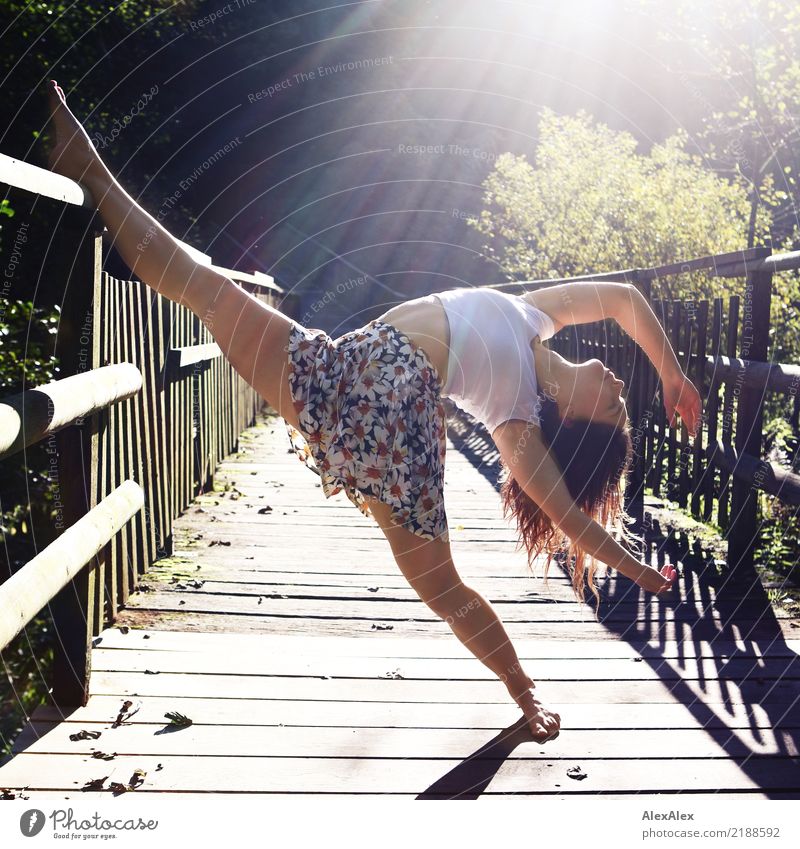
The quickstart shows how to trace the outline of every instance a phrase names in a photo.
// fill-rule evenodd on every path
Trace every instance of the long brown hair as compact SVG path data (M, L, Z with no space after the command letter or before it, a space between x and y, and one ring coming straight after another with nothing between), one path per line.
M570 495L582 510L607 530L618 533L624 542L630 544L632 539L627 527L629 519L624 509L624 486L632 455L632 444L628 423L624 427L584 420L561 421L556 402L542 395L539 414L542 437L560 468ZM599 603L599 594L594 582L599 562L582 548L579 542L570 540L525 492L510 472L508 466L501 460L501 496L505 517L515 516L520 537L519 547L526 547L530 571L534 558L543 553L547 554L544 575L546 584L550 563L555 555L565 555L571 575L573 590L580 601L584 600L584 575L592 592Z

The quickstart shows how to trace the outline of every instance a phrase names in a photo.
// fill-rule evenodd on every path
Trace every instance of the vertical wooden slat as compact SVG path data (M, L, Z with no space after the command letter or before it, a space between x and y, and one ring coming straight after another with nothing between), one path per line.
M739 307L739 296L731 296L729 303L726 333L726 355L732 358L736 356L738 337ZM728 445L732 444L733 424L733 404L734 398L732 381L726 380L724 390L723 403L722 440L724 444ZM726 470L720 469L719 521L722 528L727 528L729 519L730 485L730 475Z
M166 389L167 401L167 412L164 425L168 436L168 479L170 487L170 516L175 518L179 513L179 478L180 460L178 452L178 433L180 425L179 419L178 386L177 382L167 377ZM165 356L173 346L173 341L176 337L176 330L174 317L175 305L170 301L164 298L163 303L165 323L165 341L166 345Z
M662 485L664 478L664 463L666 450L667 430L666 417L663 402L663 391L659 385L658 397L654 397L653 423L657 430L658 434L653 457L653 468L652 489L655 496L660 497ZM668 311L667 300L659 299L656 303L656 314L665 332L668 333Z
M119 405L121 410L121 443L118 447L122 461L121 474L121 482L131 478L133 465L132 450L132 399L127 399ZM118 342L119 362L128 362L128 343L129 339L127 298L128 288L126 281L117 280L118 309L116 321L116 337ZM134 536L135 526L134 522L129 522L119 531L124 540L126 553L123 565L123 593L119 605L124 606L134 585L132 574L134 570L134 562L136 545Z
M110 475L112 456L111 419L112 409L106 408L101 415L101 427L99 448L98 499L101 500L111 492ZM109 291L110 285L108 275L103 271L100 288L99 327L101 365L110 365L109 300ZM108 606L110 575L112 568L113 540L104 547L98 570L98 586L101 627L111 620Z
M708 301L704 299L697 305L697 329L693 379L702 399L706 394L705 385L708 307ZM692 449L692 492L691 507L693 515L698 519L701 515L701 501L702 491L701 482L705 467L703 447L703 421L698 423Z
M144 475L146 442L143 411L144 395L140 392L130 400L129 436L131 451L131 463L130 478L141 485L146 495L147 491L147 482ZM141 370L142 360L140 349L141 343L141 331L139 317L139 288L142 284L135 281L126 281L124 285L126 296L126 360ZM149 556L151 550L144 510L138 512L129 523L133 535L131 581L131 589L137 588L139 574L145 571L150 561ZM146 500L145 508L150 509Z
M190 375L182 379L183 392L184 416L184 440L182 448L184 460L184 487L181 511L185 510L192 497L193 465L193 441L192 400L192 379ZM191 316L185 308L179 308L182 315L183 333L183 346L192 345L191 324Z
M121 484L127 477L129 464L127 430L129 418L126 402L116 405L119 412L116 421L114 452L116 456L117 485ZM130 554L130 537L127 526L117 535L119 542L119 557L117 565L117 589L116 604L118 610L127 600L130 589L128 577ZM111 329L116 363L122 362L124 326L124 285L118 278L113 278L114 304Z
M115 621L118 610L119 576L121 553L121 535L117 534L109 544L110 553L106 578L106 614L108 622ZM107 462L109 491L113 491L121 482L118 476L119 447L119 405L112 405L108 411L108 447ZM116 291L114 277L107 276L106 325L108 336L108 358L110 365L119 362L116 355L115 342Z
M740 357L746 361L755 363L766 362L769 338L772 271L748 273L747 278L740 344ZM734 478L731 503L732 525L728 537L728 567L749 576L753 569L758 532L757 522L758 496L757 486ZM762 452L763 405L767 387L754 387L742 382L737 407L736 432L735 440L737 453L761 458Z
M681 417L675 430L678 437L678 494L677 503L684 509L687 505L690 485L689 480L689 468L691 453L688 431ZM694 314L695 304L692 302L686 305L681 304L682 319L681 324L681 331L683 360L681 366L685 374L691 375L692 371L691 363L692 353L696 339L696 324Z
M92 336L95 307L101 280L102 240L93 221L82 221L79 216L76 228L64 222L54 236L56 262L67 261L56 271L63 276L65 294L55 351L62 376L74 375L94 366L95 346ZM55 636L53 666L52 697L55 704L61 706L85 705L88 699L91 665L90 654L91 638L96 628L94 621L97 589L95 564L91 561L49 604ZM92 462L97 453L98 417L93 415L83 422L61 430L54 438L57 479L57 496L61 502L61 532L70 527L91 509L96 501L96 489L92 474Z
M623 374L627 375L629 382L628 394L629 414L633 423L633 441L634 453L627 498L627 511L640 528L644 518L645 460L647 441L648 419L645 415L646 405L646 359L640 348L634 344L632 339L626 335L624 340L627 351L627 362ZM649 280L645 286L638 282L637 288L648 303L650 298Z
M161 345L158 316L158 295L143 285L141 306L144 325L143 334L142 374L145 385L144 392L147 402L144 427L147 431L149 446L148 468L150 473L151 489L148 495L149 520L151 525L156 558L165 553L165 542L167 533L166 516L164 453L162 449L164 437L163 397L161 389Z
M150 329L145 322L147 297L146 286L138 281L129 281L128 285L132 300L133 336L136 362L142 374L142 390L138 396L137 442L139 459L139 468L145 503L143 512L142 533L142 561L139 568L143 571L157 558L155 524L153 517L156 486L154 479L155 455L152 443L151 418L152 395L151 376L151 362L146 354L147 338Z
M106 418L105 411L100 411L92 416L91 477L91 497L90 508L95 507L103 498L104 473L102 451L102 443L106 430ZM102 245L98 253L92 308L92 368L96 369L104 364L103 313L104 285L102 267ZM95 556L93 568L94 578L91 593L93 636L98 636L104 627L103 617L104 603L104 580L105 566L108 556L107 545Z
M169 319L171 302L159 295L155 295L153 303L154 340L154 366L157 370L157 403L155 419L155 431L158 437L161 479L161 486L163 503L162 526L163 544L166 554L171 554L173 549L173 532L172 528L174 489L174 456L172 452L172 430L170 423L171 386L166 380L166 361L171 331Z
M675 472L677 439L676 429L671 427L665 416L665 430L667 441L667 497L674 500L676 496L676 476ZM680 340L681 318L681 302L673 300L671 304L671 310L670 339L673 347L680 361L681 344Z
M708 425L708 446L716 445L718 434L719 384L715 368L711 375L709 383L709 392L706 406ZM711 521L713 517L713 510L716 494L715 489L716 463L708 462L706 468L704 482L704 502L703 517L705 521ZM723 306L721 298L715 298L713 302L712 337L712 352L714 357L719 357L722 352L722 310Z
M651 362L647 369L646 397L650 418L648 422L647 437L647 448L645 460L647 486L655 492L656 478L660 476L660 472L657 462L657 451L656 432L658 424L658 409L661 404L657 394L659 389L658 376L655 367ZM650 306L658 320L662 321L661 301L653 298L651 289L650 298Z
M178 450L180 461L180 494L177 514L182 513L188 500L188 473L187 468L190 457L187 447L191 441L191 425L189 419L189 391L187 391L187 379L183 375L178 379L179 393L179 404L180 436ZM178 346L184 347L189 344L185 311L179 305L176 309L178 321Z

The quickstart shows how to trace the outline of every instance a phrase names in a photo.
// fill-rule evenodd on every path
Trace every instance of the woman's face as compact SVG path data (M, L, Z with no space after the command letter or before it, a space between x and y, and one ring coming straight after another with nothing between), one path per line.
M624 387L624 382L617 378L599 359L592 359L574 366L575 382L571 397L568 399L569 415L576 420L589 420L600 423L606 423L621 427L625 424L627 417L625 402L621 397L621 392Z

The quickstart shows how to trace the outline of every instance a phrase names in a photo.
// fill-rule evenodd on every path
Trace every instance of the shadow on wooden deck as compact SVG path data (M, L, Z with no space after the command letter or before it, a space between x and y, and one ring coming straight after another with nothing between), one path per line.
M675 539L649 527L643 541L645 561L660 569L667 561L679 567L682 587L679 597L662 599L658 607L642 603L642 592L633 582L617 574L605 578L598 602L584 585L586 604L607 628L631 645L662 679L675 679L670 692L730 757L741 759L740 767L756 784L763 770L751 764L757 749L748 749L723 721L736 713L739 699L744 701L747 715L753 717L756 706L774 729L796 729L800 720L800 663L791 629L800 632L800 622L796 617L778 617L757 573L733 575L718 571L712 558L706 558L698 545L691 547L685 538ZM476 428L456 409L448 406L453 443L489 481L496 481L499 469L499 455L493 443L480 427ZM695 686L680 677L690 661L701 657L706 642L711 651ZM776 734L777 754L790 758L798 755L799 733ZM674 625L673 637L678 657L668 662L663 655L669 644L664 627L671 617ZM709 680L720 684L720 705L704 702ZM766 745L766 736L754 720L749 730L757 744Z
M37 797L71 798L126 783L137 769L146 774L136 793L395 795L413 798L480 798L496 796L711 794L742 798L800 798L800 717L797 648L791 620L775 616L755 589L706 577L708 571L685 559L679 592L673 602L646 598L633 583L617 576L605 578L598 622L592 606L575 602L567 577L554 568L547 585L528 573L512 527L502 517L490 447L451 424L446 495L454 558L462 576L493 603L544 700L560 710L562 735L544 746L532 741L504 687L418 599L399 572L378 526L357 512L343 494L325 502L313 474L289 454L282 419L268 416L242 436L241 450L220 466L217 491L203 495L176 524L176 553L157 564L116 624L95 640L90 704L63 715L52 707L40 708L17 743L17 755L0 769L0 785ZM164 714L176 710L194 720L186 729L170 730ZM577 765L585 778L569 776Z

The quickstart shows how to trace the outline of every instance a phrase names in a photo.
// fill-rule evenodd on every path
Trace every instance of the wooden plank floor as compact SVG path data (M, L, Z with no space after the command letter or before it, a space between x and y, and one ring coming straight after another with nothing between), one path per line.
M790 618L777 618L741 586L684 570L675 600L645 599L634 584L616 576L604 580L598 622L592 606L576 603L565 575L554 565L549 583L530 575L495 491L496 467L479 437L453 429L448 447L446 501L455 563L466 580L494 604L543 698L562 713L562 734L546 746L532 742L503 686L416 597L397 569L382 533L341 494L326 502L314 474L290 455L282 419L267 416L242 436L241 451L220 466L216 491L200 498L176 524L175 555L157 563L116 624L94 641L90 704L62 717L54 708L40 708L16 743L16 755L0 768L0 786L38 797L76 798L89 781L126 784L137 769L147 773L136 793L203 793L385 795L419 798L600 794L612 797L681 793L734 795L738 798L800 798L800 630ZM189 728L171 730L163 715L177 710L194 720ZM129 718L116 728L113 723L127 701ZM579 765L587 777L576 781L566 772ZM84 730L100 735L73 741L70 736Z

